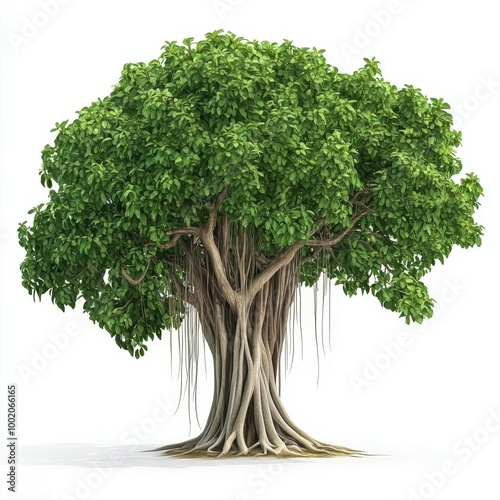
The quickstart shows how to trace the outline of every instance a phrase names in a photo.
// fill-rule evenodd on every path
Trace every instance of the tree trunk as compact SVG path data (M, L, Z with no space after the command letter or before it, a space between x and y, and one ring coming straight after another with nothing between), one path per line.
M183 243L183 250L189 264L185 277L184 291L191 290L193 304L197 309L204 336L210 348L214 364L214 390L212 406L204 430L197 438L181 443L158 448L170 455L209 456L255 455L302 456L349 455L356 452L346 448L327 445L312 438L296 426L285 411L279 394L278 383L280 359L285 337L289 313L298 285L298 260L294 259L275 273L253 297L241 293L236 304L230 304L225 299L207 255L208 251L199 242ZM228 281L235 290L246 290L248 282L259 273L258 248L254 237L249 236L240 228L232 230L224 219L216 228L214 240Z

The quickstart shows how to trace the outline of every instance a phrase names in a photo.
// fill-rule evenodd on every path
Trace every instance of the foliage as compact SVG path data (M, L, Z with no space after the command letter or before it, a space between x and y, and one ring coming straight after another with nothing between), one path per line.
M218 194L227 186L229 193L220 210L234 223L257 233L262 256L270 260L297 242L303 242L301 281L312 286L324 271L351 295L360 291L373 293L384 306L416 322L432 315L432 303L422 279L434 264L448 256L454 244L465 248L479 244L482 230L472 219L482 190L474 173L455 180L462 166L455 149L460 145L461 133L453 129L449 106L441 99L429 99L412 85L399 89L382 78L377 61L371 60L353 74L342 74L326 61L321 50L295 47L290 41L278 43L250 41L217 30L195 44L192 39L166 44L160 57L148 63L126 64L111 94L80 110L77 119L55 124L55 141L42 152L41 183L50 189L48 202L33 209L34 222L20 224L19 239L27 254L22 266L23 285L37 298L48 292L59 308L72 307L82 297L85 311L114 337L117 344L138 356L144 354L145 341L181 323L185 307L175 288L171 268L175 262L177 279L183 280L182 250L167 247L177 228L203 225ZM306 245L306 241L325 242L347 229L346 236L333 245ZM124 280L122 269L138 277L148 270L137 287Z

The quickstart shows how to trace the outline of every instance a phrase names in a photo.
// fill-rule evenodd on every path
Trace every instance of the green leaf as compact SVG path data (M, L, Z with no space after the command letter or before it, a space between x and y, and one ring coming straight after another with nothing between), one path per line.
M208 273L206 248L195 234L182 234L176 247L167 246L179 228L204 228L220 193L228 193L219 208L214 240L218 246L228 239L219 233L227 219L232 235L244 230L257 249L248 262L264 263L279 259L292 244L303 243L300 282L311 286L325 273L349 295L370 292L386 307L412 322L431 316L433 304L421 280L437 262L443 262L456 245L466 248L481 244L483 228L473 220L484 190L476 176L468 173L456 179L463 166L456 149L461 143L461 132L454 130L445 100L425 97L420 89L407 85L400 88L384 80L377 59L365 59L363 67L353 73L341 73L326 60L322 51L295 46L289 41L280 43L248 41L219 29L199 41L167 42L157 60L126 65L111 93L79 111L75 120L56 123L54 142L43 149L39 180L47 190L47 200L30 211L30 221L19 226L19 242L25 253L21 269L23 285L34 298L48 294L61 309L80 302L87 315L113 336L117 345L138 358L147 351L142 342L184 322L186 309L171 280L171 273L193 290L197 289L188 279L195 258L195 269ZM234 274L236 247L223 252L229 281L234 288L241 286ZM307 240L335 241L321 252L313 252ZM123 270L136 280L147 270L139 286L131 285Z

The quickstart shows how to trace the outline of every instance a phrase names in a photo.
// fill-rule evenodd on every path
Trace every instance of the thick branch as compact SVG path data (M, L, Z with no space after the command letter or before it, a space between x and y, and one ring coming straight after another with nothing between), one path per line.
M296 254L303 246L303 242L296 242L283 253L275 257L262 272L257 275L252 282L248 290L248 294L251 301L259 291L278 271L287 265L292 261ZM321 220L317 227L313 228L308 234L309 238L322 228L326 221Z
M301 242L296 242L283 253L279 255L254 279L249 288L248 294L251 301L262 287L281 269L287 265L292 261L296 254L304 245L308 247L325 247L332 246L340 242L354 227L361 218L371 211L367 208L357 214L352 218L349 226L339 233L334 238L326 240L310 240L305 243ZM317 232L317 228L309 233L310 237Z
M250 302L267 282L281 269L287 265L292 261L296 254L303 246L303 242L296 242L283 253L274 258L271 262L262 272L258 274L252 282L248 290L248 297Z
M127 272L124 268L121 271L122 276L125 278L128 283L134 286L138 286L144 279L147 273L150 266L151 260L152 259L148 259L148 261L146 267L141 276L137 279L132 278Z
M223 296L234 310L237 304L237 294L229 282L219 250L215 242L213 232L215 228L218 212L223 202L228 196L227 186L218 196L210 213L206 226L199 232L199 236L205 250L212 263L214 273Z
M215 243L213 233L212 231L204 230L200 233L200 238L203 244L205 250L211 261L214 273L221 290L222 295L226 299L233 309L235 308L237 303L235 290L231 286L228 280L226 272L221 257L220 253Z

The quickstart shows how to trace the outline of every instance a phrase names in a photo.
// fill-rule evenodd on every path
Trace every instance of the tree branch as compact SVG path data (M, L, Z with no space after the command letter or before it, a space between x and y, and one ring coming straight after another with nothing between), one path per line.
M141 276L137 279L132 278L123 267L121 270L121 273L128 283L134 286L138 286L144 279L147 273L150 266L151 260L152 259L148 259L148 261L146 267Z
M220 254L214 240L213 233L205 230L200 235L204 247L212 263L214 273L221 290L222 295L228 302L233 309L235 309L237 304L237 298L235 290L232 287L227 278L226 272L224 268Z
M159 245L159 249L160 248L164 250L168 250L175 247L179 240L183 235L198 235L199 237L200 232L200 228L196 227L184 227L186 228L181 228L171 231L170 234L173 237L170 242L163 244Z
M365 189L355 193L349 200L349 202L353 205L367 209L370 209L367 205L368 198L369 198L372 193L371 193L369 189Z
M349 200L350 203L353 204L357 204L359 201L360 196L363 196L364 199L369 193L369 191L365 190L359 190L361 191L357 191Z
M320 248L332 246L340 242L353 228L361 218L371 211L367 208L354 216L351 220L350 225L338 234L335 238L327 240L310 240L305 243L301 241L297 242L292 245L283 253L274 258L266 268L254 278L247 292L251 301L267 282L281 269L287 265L292 261L296 254L303 246ZM316 228L309 233L309 237L315 234L320 228Z
M360 219L373 210L366 208L354 216L351 220L350 225L339 233L333 238L325 240L311 240L306 243L306 246L311 247L326 247L335 245L338 243L348 235Z
M167 250L175 247L179 240L183 235L200 235L200 228L196 227L185 227L183 228L179 228L168 233L173 236L170 242L164 244L160 244L159 247L164 250ZM134 286L138 286L144 279L151 263L151 258L150 258L144 271L141 276L137 279L132 278L125 269L121 269L121 273L128 283Z
M305 264L305 263L313 261L317 259L321 253L321 252L325 251L325 249L321 247L316 247L315 249L309 256L302 260L302 263Z
M206 226L207 231L213 231L215 227L218 213L222 204L229 194L227 185L222 192L218 195L209 216Z
M220 288L223 296L234 310L236 308L238 300L236 291L232 287L227 277L226 271L224 267L220 253L215 242L213 233L215 228L218 212L223 202L228 197L228 188L226 187L218 196L210 213L206 226L199 231L199 236L204 248L212 263L214 273Z
M295 243L291 246L283 253L274 258L268 266L260 273L256 276L250 285L247 292L250 302L267 282L281 269L287 265L292 261L298 250L302 248L304 242L300 241Z

